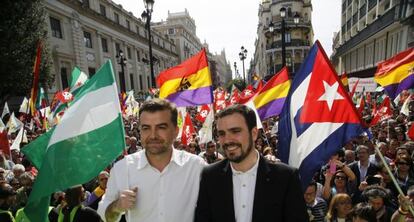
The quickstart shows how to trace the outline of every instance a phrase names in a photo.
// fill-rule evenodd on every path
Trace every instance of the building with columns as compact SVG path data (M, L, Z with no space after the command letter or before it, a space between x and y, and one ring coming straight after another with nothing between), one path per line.
M150 69L148 62L149 58L148 35L144 23L130 12L126 11L122 6L110 0L46 0L47 18L49 33L48 44L51 50L53 62L52 71L55 75L56 83L51 92L64 89L68 86L71 72L74 66L78 66L83 71L91 77L108 59L112 61L118 87L120 91L127 91L132 89L136 91L147 90L151 87ZM154 67L155 76L164 69L177 65L179 61L176 46L173 40L156 31L152 31L152 49L155 60ZM118 56L121 49L125 58L123 73Z
M153 24L154 29L158 31L169 38L173 40L177 49L177 52L179 56L179 63L187 59L193 55L199 52L203 46L200 40L197 36L196 31L196 24L194 19L190 15L186 8L184 12L173 12L175 13L168 12L168 16L166 21L157 22Z
M255 41L255 50L253 59L250 64L250 68L249 73L258 75L262 78L268 79L276 73L282 68L282 20L284 20L285 33L286 65L292 75L298 70L302 62L307 55L313 42L312 13L312 7L311 0L263 0L259 7L259 23L257 29L257 38ZM286 11L283 19L280 12L283 7ZM274 30L272 31L268 26L273 23ZM296 23L294 18L298 18L298 23ZM248 79L252 78L249 75Z
M333 46L334 50L331 58L337 70L338 74L347 73L348 77L358 77L360 78L371 77L375 74L378 63L389 58L402 51L414 46L414 1L401 0L342 0L341 17L341 28L336 36Z

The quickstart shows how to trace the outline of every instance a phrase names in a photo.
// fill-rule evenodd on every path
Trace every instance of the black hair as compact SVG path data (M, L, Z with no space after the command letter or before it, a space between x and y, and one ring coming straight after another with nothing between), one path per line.
M250 131L257 126L256 117L256 115L254 111L249 107L244 105L239 104L235 104L237 105L234 105L227 107L218 113L216 114L216 118L219 119L232 114L237 113L241 114L244 118L249 130Z

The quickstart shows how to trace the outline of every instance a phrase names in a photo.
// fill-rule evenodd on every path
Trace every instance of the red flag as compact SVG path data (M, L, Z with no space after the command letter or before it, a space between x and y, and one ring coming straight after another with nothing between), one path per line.
M252 98L253 98L255 94L256 94L254 88L253 90L253 86L249 84L242 92L240 96L240 101L238 101L242 104L246 103L247 102Z
M414 140L414 125L413 123L407 133L408 137L412 140Z
M362 116L365 106L365 97L363 94L360 101L360 104L358 108L358 111L361 115Z
M7 132L6 130L2 130L4 131L0 132L0 151L4 152L3 153L3 154L10 155L10 146L9 141L7 136Z
M236 88L235 88L232 93L232 95L230 99L229 100L227 105L231 105L239 103L240 99L240 97L239 90Z
M224 90L217 88L214 94L214 109L217 111L224 109L226 107L226 103L225 96L226 94Z
M263 80L259 80L259 82L256 88L255 87L255 92L257 92L262 91L260 90L264 87Z
M208 105L206 104L202 106L200 111L198 115L197 114L196 119L200 121L201 123L205 123L204 122L207 116L210 111L210 109Z
M184 121L183 128L182 132L181 139L182 144L187 145L189 145L192 141L193 143L193 139L192 135L196 132L192 123L190 115L187 112L187 114Z
M354 85L351 92L350 93L350 97L352 98L356 90L358 83L359 85L359 80L361 79L358 79Z
M61 91L56 94L56 98L62 103L66 103L72 101L73 99L73 95L69 92L66 90L62 91Z
M33 82L32 86L31 93L30 107L32 116L34 116L36 111L36 107L35 107L37 96L39 89L39 76L41 57L41 41L39 40L37 44L37 50L34 64L33 69Z
M377 123L392 117L392 111L390 105L390 98L387 96L384 100L383 102L376 113L375 113L373 118L371 122L371 126L373 126L377 124Z

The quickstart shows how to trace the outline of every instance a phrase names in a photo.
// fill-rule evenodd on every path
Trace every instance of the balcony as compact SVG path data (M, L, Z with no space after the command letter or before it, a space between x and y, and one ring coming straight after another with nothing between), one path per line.
M285 45L285 47L295 47L310 46L310 41L306 40L298 39L293 39L289 42L286 42ZM280 48L281 50L282 45L282 41L280 40L276 41L275 41L269 45L266 46L266 50L274 49L275 48Z

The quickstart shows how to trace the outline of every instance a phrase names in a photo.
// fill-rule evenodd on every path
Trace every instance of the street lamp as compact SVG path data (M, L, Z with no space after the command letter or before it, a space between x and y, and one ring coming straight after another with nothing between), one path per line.
M118 55L116 55L117 61L117 62L121 67L121 72L120 81L121 91L125 92L126 88L125 85L125 78L124 67L126 64L127 59L125 58L122 50L119 50Z
M244 85L246 85L245 76L245 69L244 60L246 59L247 55L247 49L244 48L244 46L241 46L241 52L239 53L239 57L242 62L243 66L243 77Z
M281 34L281 38L282 54L282 68L286 66L286 39L285 41L286 33L285 35L286 29L286 25L285 21L286 13L286 8L282 7L280 10L280 15L282 19L281 24L281 31L280 29ZM295 25L299 23L300 17L298 13L294 13L296 14L293 16L293 20ZM273 22L269 22L269 28L268 26L270 33L273 33L275 29L275 24L274 26Z
M155 78L154 74L153 63L152 46L151 27L151 22L152 14L153 10L154 0L144 0L145 9L141 15L142 21L145 23L148 34L149 54L149 59L151 78L151 83L153 88L156 88Z

